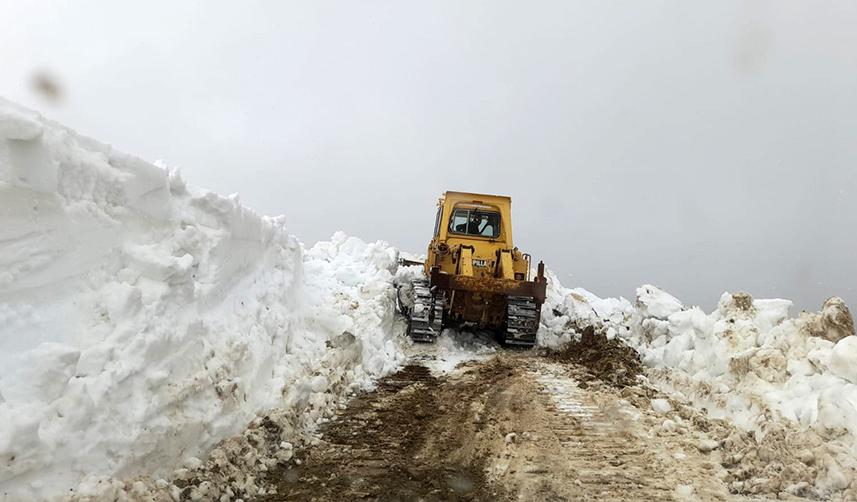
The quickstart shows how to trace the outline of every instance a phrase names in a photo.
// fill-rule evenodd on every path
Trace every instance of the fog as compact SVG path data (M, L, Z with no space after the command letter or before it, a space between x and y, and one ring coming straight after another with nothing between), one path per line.
M711 308L724 290L794 299L798 309L817 309L827 296L841 295L854 307L857 302L857 200L857 3L788 1L440 2L20 2L0 0L0 94L125 151L181 168L188 182L223 193L239 192L242 202L265 214L286 214L292 232L309 244L340 230L369 240L382 239L414 252L424 252L433 227L435 199L446 189L511 195L516 245L546 262L568 286L582 286L602 296L633 296L635 286L652 282L689 303Z

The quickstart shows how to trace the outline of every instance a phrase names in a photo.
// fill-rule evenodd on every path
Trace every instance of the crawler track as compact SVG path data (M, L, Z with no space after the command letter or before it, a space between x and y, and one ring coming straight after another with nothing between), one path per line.
M433 342L442 331L444 298L442 294L432 295L429 285L428 280L418 280L413 283L414 304L409 311L408 333L413 340L419 342Z
M577 465L569 486L577 486L580 492L579 500L625 501L631 493L635 500L660 501L673 500L672 488L664 485L654 450L646 447L643 442L630 440L627 430L629 416L623 417L621 409L603 408L594 404L582 389L557 366L546 364L533 364L529 372L556 411L554 420L550 422L549 429L561 446L560 450L566 463Z
M537 306L531 297L508 297L506 311L506 329L502 340L504 344L529 348L534 346L536 341L536 334L539 324L539 311Z

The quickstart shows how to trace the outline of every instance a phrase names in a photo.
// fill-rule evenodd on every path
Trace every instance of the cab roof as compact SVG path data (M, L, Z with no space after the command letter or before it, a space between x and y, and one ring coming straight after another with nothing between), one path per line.
M511 203L511 198L507 196L499 195L472 193L470 192L446 191L444 194L444 200L454 202L487 203L491 202L509 204Z

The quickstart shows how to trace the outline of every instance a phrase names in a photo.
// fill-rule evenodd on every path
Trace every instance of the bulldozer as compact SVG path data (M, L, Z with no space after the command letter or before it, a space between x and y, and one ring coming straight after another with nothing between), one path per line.
M433 342L445 327L466 327L493 331L503 345L531 347L535 344L540 318L540 311L545 299L546 283L543 261L539 263L532 279L531 257L514 246L512 237L511 198L505 196L447 191L438 200L434 231L424 262L401 260L401 265L422 265L422 271L409 282L397 286L397 302L408 323L408 334L415 342Z

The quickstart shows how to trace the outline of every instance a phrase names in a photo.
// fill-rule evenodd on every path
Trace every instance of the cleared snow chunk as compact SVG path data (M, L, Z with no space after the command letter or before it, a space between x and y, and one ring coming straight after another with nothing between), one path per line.
M311 381L310 386L313 392L319 393L325 391L328 387L329 383L327 378L323 375L319 375L314 377Z
M32 140L41 134L43 129L37 114L14 105L10 102L0 99L0 138L6 138L14 140Z
M720 446L718 441L713 440L709 439L704 439L699 441L696 446L698 450L704 453L712 451L716 449Z
M637 309L643 317L650 317L665 320L671 315L682 310L683 306L679 300L662 290L652 285L644 285L636 290L637 299L636 302Z
M608 340L612 340L616 337L617 333L617 332L613 327L609 327L606 333L606 337Z
M678 485L674 491L675 495L678 500L693 500L694 491L694 487L691 485Z
M754 300L753 304L756 309L756 313L757 319L762 322L757 322L762 329L769 329L774 326L778 325L788 318L789 311L793 304L790 300L780 299L761 299Z
M13 363L10 374L18 377L0 379L0 394L6 402L14 404L31 402L35 400L49 403L59 398L62 394L69 380L73 377L77 363L80 357L80 351L70 346L53 342L47 342L41 344L33 350L23 355Z
M670 336L676 336L684 333L688 333L701 338L709 338L713 330L713 322L699 307L694 307L684 311L677 312L669 316L668 324L668 328Z
M831 352L828 362L828 367L832 373L852 383L857 384L857 337L853 336L849 336L836 343Z
M827 370L829 366L829 362L834 344L831 342L826 340L816 339L823 343L816 348L811 350L807 354L807 359L816 367L823 371Z
M185 462L185 466L189 469L197 469L202 465L202 461L198 458L192 456L187 458Z
M852 481L837 462L831 458L827 458L825 463L826 471L826 479L819 483L820 486L829 490L842 490L848 487Z
M101 289L102 301L111 319L115 322L135 314L141 308L142 302L142 295L140 289L124 283L110 282Z
M806 360L789 359L787 365L787 370L790 375L808 376L814 374L816 371L814 366L810 361Z
M672 406L667 399L662 399L652 399L651 402L652 409L658 413L666 413L672 411L673 407Z
M679 366L681 360L694 349L694 339L690 333L684 333L684 334L674 337L664 348L662 360L662 364L671 367Z

